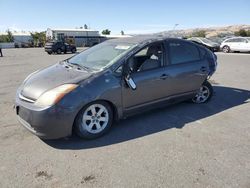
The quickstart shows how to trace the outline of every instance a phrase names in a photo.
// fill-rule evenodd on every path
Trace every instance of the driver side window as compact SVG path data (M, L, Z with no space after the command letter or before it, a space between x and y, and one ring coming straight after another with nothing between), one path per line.
M159 68L163 65L163 44L158 42L145 47L131 57L129 58L128 62L131 72L140 72L149 70Z

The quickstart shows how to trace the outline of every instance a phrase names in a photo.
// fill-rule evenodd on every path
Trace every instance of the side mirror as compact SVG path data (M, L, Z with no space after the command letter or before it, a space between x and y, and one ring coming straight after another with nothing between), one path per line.
M125 78L125 80L130 89L135 90L136 90L136 85L134 81L130 76L131 75L127 75Z

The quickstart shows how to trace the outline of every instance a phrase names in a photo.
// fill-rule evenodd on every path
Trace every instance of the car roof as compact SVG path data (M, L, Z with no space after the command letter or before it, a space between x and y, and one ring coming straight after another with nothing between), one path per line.
M107 42L114 43L122 43L137 44L148 43L162 40L169 39L171 38L164 36L166 37L159 35L138 35L140 36L127 37L116 39L112 39L107 41ZM176 38L174 39L179 39L177 38Z
M205 37L190 37L192 38L196 38L201 39Z
M237 36L235 37L231 37L226 39L235 39L238 38L236 39L241 38L248 38L246 37Z
M237 36L235 37L231 37L224 40L224 42L225 42L231 39L240 39L238 38L248 39L249 41L250 37L245 37Z

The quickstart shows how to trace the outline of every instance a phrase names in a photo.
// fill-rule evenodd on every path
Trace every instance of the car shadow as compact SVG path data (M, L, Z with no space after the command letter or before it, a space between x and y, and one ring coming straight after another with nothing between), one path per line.
M211 116L229 109L249 102L248 99L250 99L250 91L234 88L219 86L214 86L214 95L208 103L204 104L196 104L185 102L167 107L159 109L154 110L122 120L115 124L108 134L94 140L85 140L81 139L74 135L69 138L65 139L53 140L44 140L44 142L52 147L59 149L69 149L73 150L84 149L99 147L115 144L146 136L173 128L177 128L180 129L189 123L197 121L207 117Z

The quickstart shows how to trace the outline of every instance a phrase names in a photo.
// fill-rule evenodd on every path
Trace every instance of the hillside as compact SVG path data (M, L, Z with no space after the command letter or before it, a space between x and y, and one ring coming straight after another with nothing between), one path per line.
M231 35L235 34L233 33L241 29L250 30L250 25L231 25L229 26L220 27L216 27L198 28L191 29L179 30L171 30L158 33L156 34L160 34L172 37L177 37L188 36L195 32L202 30L205 30L206 32L206 37L212 37L220 35L225 35L223 36Z

